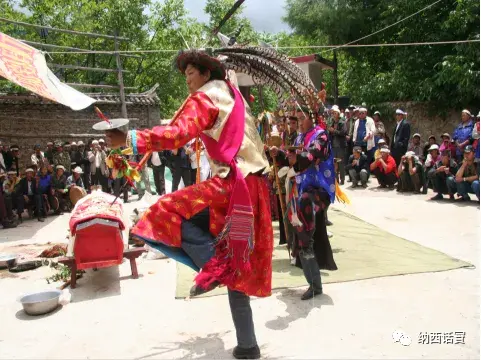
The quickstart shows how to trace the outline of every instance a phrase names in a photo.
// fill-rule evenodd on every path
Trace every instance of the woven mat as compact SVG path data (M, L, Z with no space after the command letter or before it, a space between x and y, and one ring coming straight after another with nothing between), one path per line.
M335 224L328 228L335 236L330 239L338 269L337 271L321 271L323 283L331 283L352 281L382 277L420 273L443 271L472 266L468 263L451 257L443 253L393 235L356 217L336 209L329 209L329 219ZM303 275L302 270L290 265L287 251L285 246L276 246L273 255L273 275L272 285L273 289L292 288L306 286L306 281ZM195 274L189 267L177 263L177 279L176 298L184 298L188 296ZM227 293L225 288L219 288L202 296L214 296ZM279 244L279 235L276 221L274 244Z

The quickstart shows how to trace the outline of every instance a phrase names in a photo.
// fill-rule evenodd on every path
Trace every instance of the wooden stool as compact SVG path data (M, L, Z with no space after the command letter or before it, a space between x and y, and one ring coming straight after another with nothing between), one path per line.
M128 249L123 252L123 258L129 259L130 263L132 278L137 280L138 276L138 271L136 263L136 259L143 253L147 251L143 248L131 248L133 249ZM77 265L74 257L62 257L58 259L58 263L64 264L64 265L69 267L71 271L71 283L70 285L72 289L76 289L76 279ZM91 267L96 271L97 267Z

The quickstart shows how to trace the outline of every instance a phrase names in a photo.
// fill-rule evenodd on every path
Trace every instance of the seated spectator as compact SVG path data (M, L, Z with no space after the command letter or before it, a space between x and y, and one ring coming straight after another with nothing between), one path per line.
M42 197L44 208L46 205L46 209L41 209L45 211L45 216L50 209L47 204L52 204L53 197L51 193L52 185L52 175L48 174L48 167L44 165L40 167L40 171L37 177L38 186L39 190L39 193Z
M424 180L423 189L423 194L427 194L428 188L433 188L433 185L430 179L433 179L434 175L434 166L437 162L441 160L440 152L439 151L439 147L437 144L433 144L428 150L430 150L424 163L424 172L426 175Z
M450 155L452 159L456 159L456 147L454 143L451 139L451 137L448 133L444 133L441 137L442 138L442 142L439 148L441 154L444 150L448 150L452 153Z
M64 175L65 171L65 167L62 165L57 165L56 169L56 173L52 180L52 189L51 193L58 199L59 206L55 213L56 215L60 215L66 210L66 206L68 198L68 191L66 182L67 182L66 176Z
M428 138L428 142L427 142L424 147L424 151L423 153L424 159L426 159L429 153L429 150L431 146L436 144L437 146L436 137L433 135L432 135Z
M6 206L4 199L3 188L0 188L0 224L2 225L4 229L9 228L13 228L17 226L16 222L8 218ZM0 181L5 177L5 173L0 173Z
M79 167L81 166L77 166L73 171L72 175L70 175L67 179L66 184L67 188L69 188L73 186L76 186L81 187L85 189L82 178L83 170Z
M454 195L456 191L455 181L454 180L458 169L458 165L451 157L451 153L449 149L445 149L441 154L441 160L436 163L434 167L435 171L431 173L434 193L438 193L430 200L443 200L443 194L448 194L450 199L450 200L454 200Z
M16 188L20 180L20 179L17 175L16 171L11 171L6 172L8 177L3 183L3 195L8 219L13 221L14 216L13 213L13 209L18 209L17 203L16 192Z
M409 145L408 147L408 151L414 152L417 157L421 160L423 161L425 160L424 153L424 149L421 144L421 137L419 133L417 133L413 135L412 140Z
M423 166L418 157L412 151L408 151L404 156L402 156L400 164L398 168L399 179L397 191L400 192L413 192L417 194L421 193L421 188L424 183L424 175Z
M366 155L362 153L362 148L357 146L353 148L353 153L350 157L346 166L346 170L347 170L352 180L352 184L351 187L354 188L358 186L358 182L361 181L361 186L366 189L369 176L369 163Z
M381 157L381 150L382 148L387 146L388 145L384 139L379 139L379 141L377 143L377 148L374 154L374 160L375 160Z
M370 169L371 173L375 175L378 181L381 188L385 188L394 189L394 185L398 180L398 176L396 163L394 159L390 154L390 150L386 147L384 147L380 150L381 154L381 157L377 159L370 165Z
M39 222L44 222L43 215L42 197L41 197L36 179L34 177L34 170L30 168L26 170L26 177L21 179L16 188L17 207L17 211L18 217L20 222L22 222L22 214L26 206L31 214L33 210Z
M455 181L457 184L457 192L460 197L460 201L470 201L469 193L475 194L479 201L480 197L479 179L480 167L479 162L475 162L475 153L473 148L470 144L464 148L464 160L456 174ZM452 183L450 186L454 186Z

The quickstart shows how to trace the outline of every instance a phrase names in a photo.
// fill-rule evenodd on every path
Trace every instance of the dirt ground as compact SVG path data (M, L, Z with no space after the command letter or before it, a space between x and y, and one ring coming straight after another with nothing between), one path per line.
M264 358L281 359L372 359L376 358L431 359L479 359L479 206L474 200L471 204L435 203L428 201L429 195L404 195L377 189L373 183L369 189L347 190L352 202L350 206L336 206L394 234L474 264L477 269L462 269L444 272L400 276L324 285L325 295L303 303L299 298L305 288L276 291L270 298L252 300L257 337ZM187 300L175 300L175 264L169 260L153 260L141 259L138 264L140 279L131 280L129 265L89 272L78 283L77 289L71 290L72 302L46 316L32 317L25 315L17 299L21 294L60 285L47 285L45 278L52 272L47 266L30 272L0 276L0 359L170 359L174 358L197 359L228 359L236 341L226 296ZM29 221L15 229L0 231L0 252L19 244L38 244L66 242L68 215L41 222ZM421 332L465 332L465 344L419 344L418 337ZM412 338L409 347L393 341L392 332L399 329ZM125 207L130 211L136 204L132 203Z

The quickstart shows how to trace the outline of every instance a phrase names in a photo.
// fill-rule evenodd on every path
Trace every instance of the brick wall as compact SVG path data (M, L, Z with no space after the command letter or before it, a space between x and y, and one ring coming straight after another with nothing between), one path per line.
M426 141L430 135L435 135L438 140L442 134L447 132L452 135L454 128L460 123L461 117L461 111L457 110L451 110L441 114L437 113L425 103L407 102L392 102L380 104L376 107L382 114L382 120L385 125L388 136L391 138L396 123L395 116L395 109L401 108L408 113L407 119L411 125L411 135L418 133L422 136L422 141ZM476 114L474 109L470 109L471 113Z
M48 141L62 140L72 142L81 140L86 143L89 139L102 137L103 133L98 133L92 129L92 125L100 121L92 107L79 111L74 111L62 105L50 103L44 104L20 103L0 103L0 139L7 145L15 144L19 146L21 155L20 166L23 171L30 163L30 157L33 152L33 146L38 143L45 147ZM129 128L143 128L156 125L160 120L160 113L159 106L127 105L127 111L130 121ZM110 118L117 118L122 117L120 104L102 104L97 106Z

